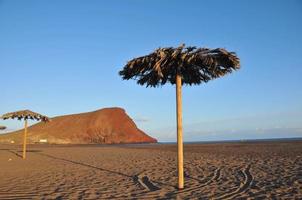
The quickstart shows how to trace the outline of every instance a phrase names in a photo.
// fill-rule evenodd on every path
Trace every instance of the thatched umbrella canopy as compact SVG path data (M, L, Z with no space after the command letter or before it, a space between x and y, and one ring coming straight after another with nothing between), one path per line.
M29 110L22 110L20 111L19 111L7 113L1 116L2 119L4 120L9 119L13 119L17 118L19 120L23 119L25 120L29 119L34 120L46 122L50 121L51 120L47 117L38 113L33 112Z
M129 61L119 73L124 80L136 79L138 84L154 87L166 84L168 82L172 84L176 84L176 75L179 74L182 79L182 84L188 84L188 85L205 83L211 80L222 76L235 70L239 69L240 64L239 59L234 52L228 52L227 50L220 48L214 49L190 47L185 48L183 44L177 48L170 47L168 48L160 48L156 50L148 55L136 58Z
M0 126L0 130L5 130L7 128L4 126Z
M27 128L27 121L28 119L40 121L47 122L51 121L50 120L47 116L42 115L38 113L33 112L29 110L20 110L22 111L10 112L12 113L7 113L1 116L0 118L4 120L11 119L13 119L18 118L16 119L20 120L24 119L25 124L24 133L23 150L23 159L27 158L26 157L26 146Z
M195 85L205 83L213 79L218 78L239 69L240 67L240 61L234 52L229 52L222 48L211 49L207 48L198 48L194 46L187 47L183 44L176 48L171 47L165 48L159 48L148 55L136 58L129 61L119 73L123 80L136 79L138 84L153 87L161 86L167 83L176 84L177 108L177 131L178 153L178 186L181 190L184 186L183 175L184 177L183 168L183 150L182 127L182 117L181 94L181 87L183 84L188 85Z

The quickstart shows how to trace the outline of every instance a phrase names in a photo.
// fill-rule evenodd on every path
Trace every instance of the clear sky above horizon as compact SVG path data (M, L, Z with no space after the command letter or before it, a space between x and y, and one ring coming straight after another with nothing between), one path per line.
M176 46L182 43L189 45L214 48L221 47L237 52L241 60L241 70L203 85L183 88L183 105L184 137L185 141L286 137L302 137L302 1L297 0L211 1L162 1L158 0L142 1L137 0L113 1L71 1L64 0L46 1L30 0L26 1L0 0L0 69L1 83L0 114L21 109L29 109L52 117L59 115L91 111L105 107L123 107L142 130L163 142L176 141L175 120L175 87L168 85L158 88L147 88L137 85L135 81L122 81L117 73L130 59L147 54L159 47ZM17 121L0 121L0 125L6 125L10 131L21 128L23 124Z

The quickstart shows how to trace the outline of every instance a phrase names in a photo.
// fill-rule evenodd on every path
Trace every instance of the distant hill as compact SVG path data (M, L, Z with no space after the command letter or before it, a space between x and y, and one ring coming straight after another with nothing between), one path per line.
M28 143L41 143L64 144L89 144L93 143L102 144L137 143L154 143L158 141L137 128L134 122L126 113L124 109L120 108L105 108L103 109L91 112L54 117L49 123L40 122L28 128ZM22 143L23 133L24 129L9 133L0 135L0 143Z

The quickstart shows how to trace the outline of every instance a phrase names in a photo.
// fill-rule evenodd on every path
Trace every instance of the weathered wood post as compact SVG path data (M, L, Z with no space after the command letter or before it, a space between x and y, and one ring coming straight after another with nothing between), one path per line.
M27 119L24 120L25 122L24 136L23 141L23 159L26 159L26 146L27 138L26 140L27 136Z
M178 187L179 189L183 189L184 187L184 179L183 160L183 142L182 123L182 95L181 90L182 84L181 75L177 74L176 77L176 98L177 124L177 136L178 156Z

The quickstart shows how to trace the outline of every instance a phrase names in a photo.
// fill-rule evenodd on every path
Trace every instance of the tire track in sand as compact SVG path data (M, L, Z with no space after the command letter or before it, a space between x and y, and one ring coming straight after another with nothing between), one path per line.
M170 199L172 198L176 198L176 196L180 194L194 192L194 191L198 191L203 188L219 180L221 176L221 173L222 167L219 167L215 169L214 172L209 180L204 180L206 179L201 180L190 176L188 175L186 175L186 177L194 180L198 182L199 184L194 187L190 187L190 188L185 187L184 189L173 191L167 193L164 198ZM174 188L177 189L177 187Z
M214 175L212 179L213 182L214 180L217 181L220 179L221 173L221 168L217 168L214 173Z
M215 181L218 181L220 179L221 175L221 169L223 168L219 167L217 168L216 168L213 174L209 180L205 181L206 180L201 180L194 177L192 177L190 176L185 174L185 177L187 177L194 180L198 181L201 185L198 186L201 187L202 187L207 185Z
M250 172L250 165L249 165L243 170L241 170L242 173L244 177L244 180L236 190L231 192L228 192L214 199L232 199L239 195L244 193L250 188L253 183L254 178L253 177Z

